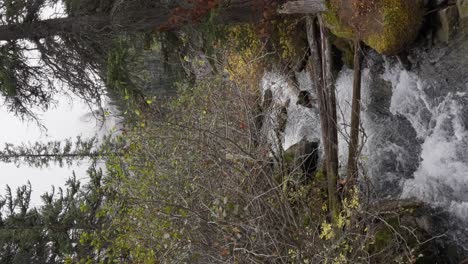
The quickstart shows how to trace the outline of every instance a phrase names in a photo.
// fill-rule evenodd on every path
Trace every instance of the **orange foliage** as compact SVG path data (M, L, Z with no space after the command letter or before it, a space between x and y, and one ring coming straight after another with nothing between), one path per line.
M176 28L181 26L190 22L198 22L209 13L212 9L216 8L219 4L219 0L187 0L188 4L194 5L190 8L177 7L173 9L169 18L166 23L160 26L158 30L162 31Z

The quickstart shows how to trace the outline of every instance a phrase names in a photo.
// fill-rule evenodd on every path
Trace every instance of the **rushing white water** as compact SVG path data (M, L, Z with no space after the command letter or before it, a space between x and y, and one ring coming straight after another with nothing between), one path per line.
M428 83L415 72L405 70L397 63L386 62L381 73L372 75L370 67L363 70L362 101L362 122L364 147L361 157L361 161L368 176L376 181L377 190L390 197L415 198L447 209L462 219L468 219L468 129L467 125L468 97L465 93L439 89ZM286 149L304 138L315 141L320 141L320 128L317 106L310 109L296 104L299 90L308 90L316 98L308 74L304 72L297 75L300 85L299 89L292 86L282 74L266 73L262 81L263 92L270 88L274 97L272 110L268 112L269 143L275 142L276 135L271 128L277 127L279 107L287 105L287 122L282 141L283 148ZM340 162L346 165L351 107L353 71L345 68L337 76L336 89L338 105L339 144ZM381 79L376 85L374 78Z
M315 99L310 79L309 74L305 72L297 73L297 78L299 83L299 87L295 87L287 81L287 78L280 74L276 73L266 73L261 82L263 95L268 88L272 93L273 101L270 109L266 111L265 115L263 130L267 136L267 140L276 150L278 141L276 132L279 124L279 115L281 115L281 107L287 107L287 120L283 135L280 135L280 139L283 149L287 150L288 148L297 143L304 138L310 141L318 142L320 138L320 125L318 115L318 111L317 107L309 108L297 104L299 90L306 90L310 92Z
M447 92L444 96L433 97L430 92L432 88L414 73L403 70L397 66L387 66L387 70L383 77L392 83L393 93L390 110L395 115L399 114L405 117L410 121L418 136L423 141L419 167L414 173L413 178L405 181L403 186L402 197L415 197L439 206L449 207L452 212L462 218L468 218L468 131L465 123L467 118L462 114L468 98L464 93Z
M371 118L367 111L372 105L381 103L370 98L370 90L377 87L369 87L370 78L367 69L363 74L362 126L365 132L366 143L360 160L366 165L369 177L380 177L387 181L398 181L400 185L402 198L416 198L447 209L462 219L468 219L468 133L466 111L468 99L465 93L448 91L444 94L438 93L436 97L432 91L437 88L427 83L415 73L404 70L398 63L394 64L386 63L384 73L379 77L391 84L391 97L388 115L383 114L377 118ZM349 119L352 84L352 71L344 68L338 76L336 84L339 112L339 122L341 130L340 143L340 158L342 162L346 160ZM395 139L410 138L413 132L415 138L411 144L402 144ZM402 118L411 124L409 128L395 122L395 118ZM380 188L398 188L399 186L388 185ZM410 173L409 179L403 176L403 172ZM416 152L420 156L412 158ZM387 158L389 163L381 163ZM416 165L415 170L410 169Z
M339 159L341 164L347 164L348 154L348 141L350 134L350 125L352 104L353 76L353 71L350 69L345 67L338 75L335 85L336 87L338 131ZM362 85L361 104L362 112L365 112L369 101L367 90L368 90L368 82L366 81L369 77L369 73L368 69L364 69L362 73L363 84ZM362 117L362 127L366 127L367 122L368 124L365 114ZM340 175L345 175L345 165L340 168ZM365 136L361 133L361 137ZM366 134L366 138L370 135Z

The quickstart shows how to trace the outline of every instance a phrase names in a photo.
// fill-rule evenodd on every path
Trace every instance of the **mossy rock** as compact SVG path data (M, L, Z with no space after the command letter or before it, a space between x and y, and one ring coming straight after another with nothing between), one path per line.
M348 39L360 39L379 53L388 55L397 54L410 44L417 36L422 24L424 10L422 1L418 0L327 0L328 11L323 15L327 26L336 36Z
M338 37L346 39L354 39L355 35L353 28L346 22L342 16L342 11L346 5L347 1L337 0L328 0L326 3L328 11L323 14L323 16L326 26Z

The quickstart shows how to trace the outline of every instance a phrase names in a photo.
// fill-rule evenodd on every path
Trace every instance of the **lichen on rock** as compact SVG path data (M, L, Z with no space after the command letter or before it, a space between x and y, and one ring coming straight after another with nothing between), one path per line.
M348 39L360 39L381 54L397 54L410 44L417 36L422 23L424 11L422 1L417 0L327 0L328 11L323 15L327 26L336 36Z

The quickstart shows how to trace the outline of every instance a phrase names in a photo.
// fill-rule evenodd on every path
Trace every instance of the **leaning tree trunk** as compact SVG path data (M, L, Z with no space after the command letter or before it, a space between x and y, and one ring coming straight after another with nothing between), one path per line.
M361 99L361 70L360 47L360 41L356 40L354 44L354 69L353 92L352 106L351 117L351 127L349 145L348 162L346 186L352 186L358 174L358 170L357 161L359 154L359 135Z
M77 34L78 33L92 31L98 31L110 25L110 20L104 16L84 16L82 17L71 17L50 19L20 24L15 24L0 26L0 41L10 41L20 39L38 39L58 35L65 33Z
M168 7L162 5L156 8L145 9L127 10L118 14L110 15L92 15L77 17L68 17L26 22L21 24L13 24L0 26L0 41L10 41L20 39L37 39L66 34L80 34L90 32L94 33L117 32L130 32L150 30L173 30L189 23L199 22L215 8L217 9L216 23L229 24L241 23L257 21L262 18L262 13L265 8L271 8L272 1L268 0L259 1L243 0L237 0L235 1L225 1L221 2L217 5L199 5L188 8L173 5Z

